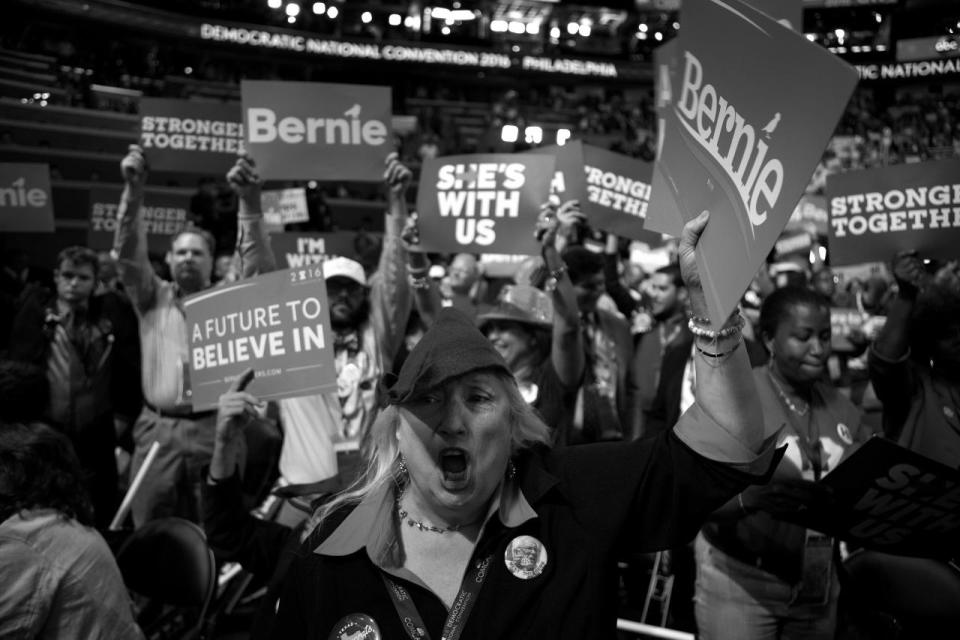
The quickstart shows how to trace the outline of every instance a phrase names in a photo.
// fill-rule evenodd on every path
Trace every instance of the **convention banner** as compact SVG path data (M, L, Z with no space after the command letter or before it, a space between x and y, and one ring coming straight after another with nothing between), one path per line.
M288 189L261 191L261 206L265 221L272 227L281 227L286 224L292 224L309 221L309 217L305 188L290 188Z
M55 232L52 192L48 165L37 163L0 163L0 231L9 232Z
M417 203L420 231L419 251L494 253L522 255L539 255L540 247L533 234L540 206L547 200L554 177L555 159L550 155L514 154L476 154L429 159L424 162L421 172Z
M266 179L296 180L303 179L378 181L383 180L384 160L393 147L391 129L391 91L390 87L342 84L243 80L241 89L247 148L256 160L261 176Z
M331 337L329 313L322 265L316 264L304 268L277 271L193 295L184 299L190 350L191 400L196 411L215 408L221 395L235 378L248 368L254 367L255 377L246 390L261 399L268 400L317 394L336 390L337 384Z
M144 97L140 101L140 144L144 150L151 169L195 173L214 176L222 176L233 166L238 154L244 151L244 139L240 105L235 103L209 102Z
M269 236L272 249L277 261L278 266L289 268L297 268L321 263L333 257L345 257L356 260L359 258L355 243L358 233L351 231L320 233L313 232L293 233L276 233Z
M142 222L145 227L149 253L164 254L169 250L172 238L182 231L192 226L189 213L189 196L182 194L160 193L147 191L142 209ZM112 249L117 225L117 214L122 190L118 187L91 188L90 195L90 225L87 238L88 246L92 249L99 251Z
M697 259L712 322L717 326L729 316L788 221L857 82L856 71L834 55L739 0L690 0L684 4L684 32L680 43L682 66L670 106L665 109L664 145L658 163L662 181L654 184L649 208L657 209L667 192L677 202L684 222L707 210L712 215L698 248ZM675 234L677 228L653 230Z
M802 525L866 548L897 555L939 558L953 557L956 552L956 541L960 532L960 472L880 437L869 440L819 482L831 489L834 500L829 506L813 506L799 511L790 519Z
M830 252L832 264L844 265L876 261L890 261L898 250L916 250L925 258L956 259L960 243L960 159L900 165L828 176L826 191L830 216Z

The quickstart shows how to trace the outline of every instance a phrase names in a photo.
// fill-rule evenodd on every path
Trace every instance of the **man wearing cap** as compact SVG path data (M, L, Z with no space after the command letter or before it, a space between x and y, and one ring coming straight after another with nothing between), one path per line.
M114 245L120 276L139 319L144 407L134 427L135 448L131 471L135 476L155 441L159 443L158 451L133 502L131 511L136 527L154 518L176 515L199 521L199 488L203 480L202 470L208 462L213 448L215 411L196 412L192 407L188 365L188 337L182 297L210 288L215 247L211 233L195 227L186 230L174 237L166 257L174 282L167 282L157 276L149 260L142 209L147 170L146 159L140 146L132 145L120 165L125 184L118 210L118 222ZM226 177L239 195L236 263L243 276L251 276L274 268L273 255L260 249L267 245L260 207L259 179L251 162L242 155Z
M397 160L396 153L386 158L385 181L388 187L388 205L382 251L377 269L369 280L359 262L339 256L323 263L333 332L334 359L338 378L338 392L279 400L279 406L284 438L279 465L281 488L274 492L287 498L276 520L292 527L309 514L309 501L318 494L337 491L354 479L352 469L359 463L361 443L377 412L379 377L393 368L393 361L402 343L412 304L406 268L406 251L399 237L407 218L405 195L412 173Z

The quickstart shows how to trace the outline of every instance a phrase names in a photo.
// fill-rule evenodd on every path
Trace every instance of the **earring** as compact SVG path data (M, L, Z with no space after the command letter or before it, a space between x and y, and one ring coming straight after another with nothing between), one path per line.
M509 459L508 463L506 475L508 480L513 480L516 475L516 468L512 459Z
M395 480L398 486L405 486L409 478L409 472L402 454L399 454L395 476Z

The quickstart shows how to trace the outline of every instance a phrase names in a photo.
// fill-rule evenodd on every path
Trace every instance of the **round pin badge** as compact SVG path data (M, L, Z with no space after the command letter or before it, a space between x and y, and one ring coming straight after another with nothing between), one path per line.
M355 613L346 616L337 622L327 639L330 640L383 640L379 627L373 618L365 614Z
M943 412L946 418L951 420L956 417L956 413L951 407L947 406L943 406Z
M541 575L548 561L548 555L544 546L537 538L525 535L516 537L507 545L504 556L505 565L512 575L520 579L527 580Z
M852 435L848 427L843 423L837 423L837 433L840 438L845 444L849 445L853 445L853 440Z

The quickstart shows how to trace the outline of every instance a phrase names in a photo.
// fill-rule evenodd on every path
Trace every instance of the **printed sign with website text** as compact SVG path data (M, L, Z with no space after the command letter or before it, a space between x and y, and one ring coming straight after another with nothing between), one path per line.
M790 218L857 81L856 71L836 56L739 0L690 0L683 5L684 32L680 45L681 68L671 104L665 110L664 144L658 163L662 184L654 183L650 209L657 209L663 197L675 199L685 222L707 209L712 215L698 247L697 260L711 319L716 327L729 316Z
M826 189L830 216L830 252L832 264L844 265L875 261L890 261L898 251L917 250L926 259L956 259L960 243L960 160L943 160L934 162L900 165L833 175L828 178Z
M256 160L261 177L268 179L294 180L303 179L378 181L383 179L384 159L393 149L391 126L391 91L389 87L320 83L243 80L241 86L247 148Z
M956 552L956 542L960 529L960 472L882 438L876 437L869 440L820 482L831 488L834 499L828 508L813 505L790 518L797 523L867 548L892 554L925 557L952 557Z
M232 167L238 154L244 151L244 140L241 109L237 103L220 103L144 97L140 102L141 127L140 132L140 144L143 148L151 169L196 173L214 176L223 175Z
M540 207L547 200L554 175L555 158L549 155L515 154L479 154L475 155L452 156L426 160L422 166L417 203L420 231L419 251L494 253L522 255L538 255L541 249L533 234Z
M148 190L141 210L142 222L145 228L149 252L157 254L169 251L171 238L192 225L189 213L189 197L184 194L152 192ZM120 188L95 188L90 190L90 226L88 230L88 247L98 251L112 249L117 225L117 212L122 192Z
M270 234L269 239L278 264L287 268L298 268L320 263L335 257L345 257L356 260L360 259L356 244L358 233L351 231L339 231L320 233L313 232L297 233L280 233Z
M273 272L193 295L184 300L189 342L192 403L197 411L216 407L220 395L227 390L231 382L247 368L253 367L256 375L247 390L260 399L267 400L312 395L336 390L337 382L332 346L329 312L322 265Z
M0 163L0 231L9 232L54 232L54 219L53 202L48 165L33 163Z
M261 196L261 206L265 221L272 227L281 227L286 224L292 224L309 221L309 217L305 188L290 188L289 189L262 191Z

